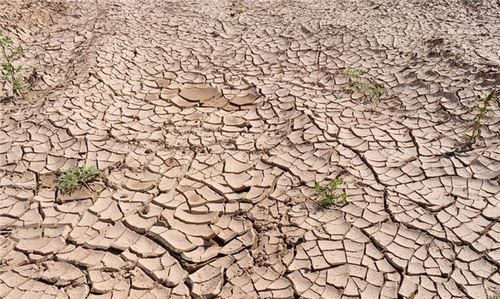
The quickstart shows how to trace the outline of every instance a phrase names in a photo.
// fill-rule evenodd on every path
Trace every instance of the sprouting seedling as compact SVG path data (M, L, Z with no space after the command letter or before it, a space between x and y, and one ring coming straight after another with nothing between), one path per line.
M22 67L21 65L15 66L13 62L20 58L22 54L22 47L14 45L12 39L0 32L0 44L2 55L1 68L2 76L2 80L10 83L12 90L13 95L22 95L22 92L24 83L22 78L20 74Z
M488 296L488 299L500 299L500 292L496 292L495 294Z
M231 8L233 12L230 14L233 18L236 14L240 14L244 12L244 6L239 3L232 3L232 4Z
M363 69L355 68L347 68L345 69L344 69L343 73L348 76L351 77L357 78L365 74L365 71L361 70Z
M356 89L364 94L369 97L370 101L375 103L379 101L384 91L384 88L378 85L374 84L369 84L354 80L350 83L350 86Z
M378 84L374 83L369 79L364 79L370 82L366 83L359 80L366 72L358 68L346 68L342 73L350 77L350 81L349 86L354 89L364 94L368 98L370 102L378 103L381 97L384 92L384 88Z
M479 113L474 117L473 122L466 134L465 139L465 143L470 146L476 142L481 136L481 129L482 123L491 107L496 96L497 90L493 89L487 96L480 99L478 104L475 108L479 110ZM500 103L497 98L497 103L500 104Z
M345 191L337 192L339 187L345 183L342 177L337 177L328 184L324 185L318 182L315 183L315 190L317 194L322 200L323 206L328 207L332 206L333 204L342 203L347 200L347 195Z
M88 167L79 167L72 169L70 169L61 174L58 179L59 183L59 189L62 194L68 194L74 191L82 186L86 186L88 188L92 190L88 184L96 179L102 174L97 168L93 166Z

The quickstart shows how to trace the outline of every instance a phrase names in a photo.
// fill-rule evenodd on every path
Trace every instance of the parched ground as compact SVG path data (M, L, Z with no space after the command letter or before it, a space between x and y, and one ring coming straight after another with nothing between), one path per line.
M25 49L22 61L29 86L25 99L8 100L4 85L0 107L0 298L356 298L463 298L484 299L500 291L500 111L495 103L482 121L481 139L469 149L462 141L477 112L478 99L500 85L500 2L480 0L372 0L280 0L235 2L212 0L98 0L62 1L0 0L0 28ZM104 172L103 179L68 196L58 193L56 175L71 167L94 165ZM326 183L342 175L348 204L324 209L314 191L315 181ZM386 89L378 102L349 87L350 78L342 73L345 68L358 68L367 71L363 78Z

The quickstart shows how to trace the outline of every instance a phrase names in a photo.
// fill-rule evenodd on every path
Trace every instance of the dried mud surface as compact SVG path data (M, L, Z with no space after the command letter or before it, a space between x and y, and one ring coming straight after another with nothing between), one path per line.
M476 113L477 99L499 84L500 26L498 1L461 0L435 1L328 1L158 1L144 0L52 1L0 1L0 28L25 48L22 64L30 73L28 99L0 103L0 298L14 298L486 298L500 291L500 136L500 113L497 107L488 113L481 134L484 139L471 148L463 148L463 137ZM78 165L95 165L105 173L105 178L68 196L57 193L56 173ZM348 204L326 210L317 203L314 181L326 182L340 175L345 177ZM364 76L386 89L378 104L366 102L366 97L349 89L349 78L341 72L350 66L368 71Z

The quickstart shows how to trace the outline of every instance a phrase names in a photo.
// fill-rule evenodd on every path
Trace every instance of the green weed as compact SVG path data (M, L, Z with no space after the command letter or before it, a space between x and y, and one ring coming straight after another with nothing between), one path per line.
M500 299L500 292L498 292L493 295L488 296L488 299Z
M350 77L354 77L357 78L365 74L365 71L362 70L358 68L345 68L343 72L344 74Z
M359 81L353 80L350 84L351 87L363 93L364 95L368 97L371 102L373 102L377 103L382 95L384 91L384 88L378 85L374 84L364 83Z
M342 73L350 77L350 81L349 85L351 89L356 90L364 94L368 98L370 102L378 103L381 97L384 92L384 88L368 79L362 77L366 72L362 70L357 68L347 68ZM363 80L369 83L358 80L359 79L365 79Z
M63 194L67 194L71 193L82 186L86 186L88 188L92 190L88 184L98 178L102 174L94 165L89 167L79 167L72 169L67 170L58 177L59 185L58 187L60 192Z
M347 195L345 191L341 192L337 192L339 187L344 184L343 178L337 177L328 184L324 185L318 182L315 183L315 190L318 196L321 198L323 206L328 207L332 206L334 204L346 202L347 198Z
M19 46L15 46L11 38L7 36L0 32L0 43L2 58L1 64L2 80L6 82L10 83L13 95L22 95L22 91L24 86L23 80L20 74L22 67L21 65L15 66L13 62L20 58L22 54L22 48Z
M474 108L479 110L479 113L475 117L472 124L468 130L465 137L465 143L469 146L473 145L477 140L481 138L481 127L483 122L495 99L500 106L500 101L496 97L497 89L493 89L487 96L480 99L478 105Z
M241 14L245 11L245 7L242 4L238 3L232 3L231 7L231 11L230 16L234 17L235 16Z

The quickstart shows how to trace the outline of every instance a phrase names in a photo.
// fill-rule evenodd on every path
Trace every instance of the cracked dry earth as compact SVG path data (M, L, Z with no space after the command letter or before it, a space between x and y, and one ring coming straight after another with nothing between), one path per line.
M498 2L465 0L433 1L295 1L158 1L144 0L52 1L0 1L0 28L25 48L22 63L30 85L26 98L0 104L0 298L486 298L500 291L500 161L500 112L495 106L483 121L482 140L465 150L462 140L476 113L477 100L499 84L500 23ZM94 165L104 172L104 178L69 195L58 194L56 176L61 171L82 165ZM319 205L313 183L330 181L342 174L349 200L346 205L326 209ZM341 71L346 68L360 68L368 72L365 76L386 89L378 103L366 103L366 96L349 88L349 79Z

